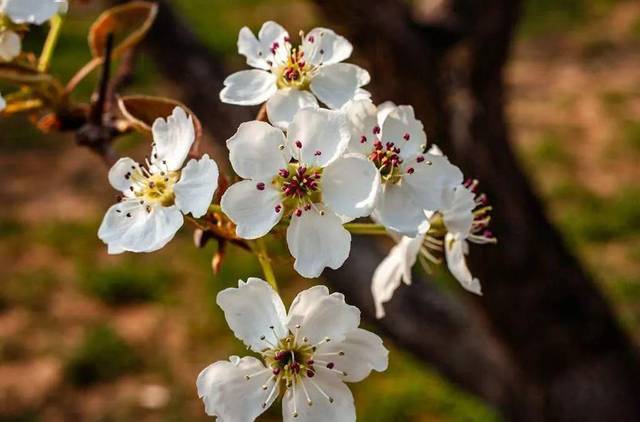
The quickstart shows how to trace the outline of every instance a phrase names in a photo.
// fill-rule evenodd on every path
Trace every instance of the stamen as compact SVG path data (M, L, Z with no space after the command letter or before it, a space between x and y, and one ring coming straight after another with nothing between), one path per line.
M245 379L249 381L252 377L260 375L270 371L272 370L269 368L267 368L251 374L245 375Z
M261 182L259 182L258 184L257 182L256 188L261 191L263 191L265 188L265 183Z
M300 383L304 392L307 402L308 405L312 407L313 403L307 390L306 386L305 386L303 378L301 376L300 380Z
M266 409L267 405L272 398L276 390L279 383L279 379L274 382L269 393L267 397L263 403L262 407Z
M309 379L309 380L316 389L331 403L335 402L334 401L334 399L330 396L319 386L315 380L311 379Z
M328 337L325 337L324 339L312 346L312 349L315 351L316 348L321 345L325 343L327 343L331 341L332 340Z
M338 352L334 352L320 353L315 356L344 356L346 352L342 351L336 351Z
M293 414L292 414L294 418L298 417L297 407L296 398L296 393L295 384L296 384L295 381L292 385L291 389L293 397Z

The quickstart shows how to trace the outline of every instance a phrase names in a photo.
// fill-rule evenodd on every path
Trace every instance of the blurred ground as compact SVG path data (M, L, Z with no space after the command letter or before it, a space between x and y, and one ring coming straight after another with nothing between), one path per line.
M100 219L116 194L107 186L103 164L65 137L43 136L28 128L26 118L0 122L0 326L0 421L61 421L206 420L195 392L195 377L210 362L245 352L241 343L233 338L215 304L215 293L240 278L260 273L254 258L241 252L231 253L221 275L214 277L209 269L213 245L201 250L193 249L187 228L165 250L149 255L108 256L96 235ZM630 333L640 340L640 157L640 3L603 0L531 0L509 73L511 92L510 113L520 158L568 241L598 280ZM360 421L495 421L500 417L493 411L449 384L428 368L394 348L389 371L353 386ZM237 63L234 48L238 27L246 23L255 27L268 18L278 20L290 27L309 27L315 23L314 10L300 0L283 6L273 1L190 0L179 2L182 10L211 47L230 54L230 60ZM67 79L89 54L84 40L86 29L98 10L94 5L73 8L53 68ZM174 93L157 75L148 59L142 56L137 83L131 90L142 93ZM284 296L288 301L306 283L296 280L285 260L277 261L280 280L287 280ZM140 157L148 146L133 137L117 145L122 152ZM263 420L280 420L277 405ZM92 90L89 82L79 94L86 95ZM37 34L30 42L38 46Z

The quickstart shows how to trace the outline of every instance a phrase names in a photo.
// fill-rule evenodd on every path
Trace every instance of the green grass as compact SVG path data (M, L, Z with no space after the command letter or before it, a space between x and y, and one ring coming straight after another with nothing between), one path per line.
M571 241L576 243L585 242L603 242L615 239L624 239L640 235L640 190L637 186L621 188L614 196L608 198L600 197L581 189L566 187L562 190L554 194L558 197L564 195L565 206L562 212L561 221L561 226Z
M547 164L570 165L572 162L571 157L564 148L564 141L562 137L556 133L551 131L548 131L540 137L536 143L532 153L534 160L543 162Z
M110 381L141 368L141 360L130 346L110 328L106 326L97 326L90 329L80 346L75 350L66 363L65 369L67 380L77 386L82 386L100 382Z
M32 311L39 312L46 310L51 296L58 284L58 280L56 274L49 270L41 269L36 269L22 272L20 272L4 279L0 286L0 303L4 304L4 307L13 306L23 307Z
M595 18L602 16L616 3L616 0L526 0L524 7L524 15L521 23L520 30L521 35L526 36L536 36L551 33L559 33L576 28L589 22Z
M172 279L172 275L166 266L158 265L139 265L135 259L127 257L123 262L113 265L96 267L85 267L82 273L81 284L85 291L98 298L105 303L113 306L133 303L157 301L162 299L166 293Z
M640 153L640 121L628 120L621 124L621 138L625 146L627 146L637 153Z

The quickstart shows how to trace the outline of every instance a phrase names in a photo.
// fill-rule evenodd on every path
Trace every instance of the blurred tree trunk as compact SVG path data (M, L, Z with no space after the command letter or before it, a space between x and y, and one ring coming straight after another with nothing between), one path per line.
M360 0L316 0L326 17L341 26L342 31L353 40L376 81L372 86L378 100L390 99L416 105L418 115L428 122L429 134L467 175L478 178L494 206L494 231L500 243L495 247L471 248L473 272L482 280L484 296L476 302L531 387L529 404L539 403L539 414L520 415L519 420L601 421L608 419L619 421L640 421L640 402L637 395L640 367L634 346L620 327L613 313L594 284L571 254L545 215L543 206L536 197L523 174L510 146L504 107L506 94L504 72L521 7L521 0L445 1L438 15L419 24L411 17L405 1L395 0L364 2Z
M369 284L372 272L382 256L368 239L355 239L351 257L343 268L330 274L330 282L396 343L435 367L452 381L499 408L507 419L522 421L557 420L561 421L640 420L640 404L634 391L640 380L640 368L634 349L592 281L584 273L544 215L543 208L525 179L509 145L504 113L504 68L521 7L518 0L462 0L443 3L449 8L430 23L417 23L410 16L406 2L399 0L315 0L323 12L356 44L359 57L366 60L375 82L370 86L379 101L388 99L414 105L419 116L426 122L429 134L467 174L480 179L495 208L495 232L501 243L496 247L472 248L472 268L482 281L485 295L467 307L419 279L410 287L402 287L387 307L387 318L375 322ZM182 90L185 100L220 143L232 133L240 121L251 119L246 108L221 105L217 97L225 74L221 58L208 50L171 9L167 0L159 0L162 9L146 44L160 70Z

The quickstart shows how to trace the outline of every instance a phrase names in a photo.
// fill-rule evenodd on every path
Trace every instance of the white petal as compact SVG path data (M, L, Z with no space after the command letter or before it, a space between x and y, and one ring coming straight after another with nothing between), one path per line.
M302 42L302 47L305 55L305 59L311 64L315 66L320 65L328 65L340 62L350 57L353 49L353 47L347 39L337 34L332 30L324 28L313 28L305 37Z
M213 196L218 186L218 180L219 172L218 167L214 160L206 154L198 160L191 159L181 172L180 178L174 188L176 205L184 214L191 213L194 217L198 218L206 214L207 210L213 199Z
M466 290L476 294L481 295L481 287L478 279L473 277L466 264L465 255L468 254L468 243L460 236L447 233L445 237L445 249L447 264L449 269L452 274Z
M378 112L376 107L372 104L370 100L353 101L348 104L345 110L349 124L351 136L349 146L350 151L366 154L371 152L374 142L379 139L377 133L379 128L377 117Z
M285 61L287 57L287 50L285 47L285 41L288 37L288 33L282 26L275 22L271 21L267 21L262 26L259 32L258 37L263 48L267 50L276 64ZM276 42L278 47L274 49L275 54L271 54L271 49L275 47Z
M348 154L333 162L324 169L321 182L322 186L323 203L337 214L353 218L364 217L370 215L376 200L378 191L380 187L380 175L374 164L367 158L359 154Z
M422 122L415 118L414 111L411 106L399 106L392 110L387 116L382 127L381 137L383 142L391 142L400 148L400 155L403 159L407 159L416 155L422 152L422 148L426 145L427 139Z
M399 185L386 183L382 185L374 213L375 218L383 225L387 228L408 236L416 236L420 225L427 219L422 209L413 201L410 193L404 183Z
M419 235L414 238L403 236L398 244L393 247L376 269L373 275L372 284L371 288L376 308L376 318L383 318L385 314L382 304L391 300L394 292L400 285L402 281L409 286L412 281L412 268L415 264L424 239L424 235Z
M269 343L276 344L287 335L286 324L286 311L281 299L269 284L259 278L249 278L247 282L239 281L238 288L228 288L218 293L216 302L224 312L227 323L237 338L243 341L245 345L256 353L270 347Z
M238 47L238 52L246 57L247 64L253 67L265 70L271 69L271 66L266 62L272 56L269 49L265 49L262 45L256 38L252 31L247 27L243 27L239 33L237 45Z
M204 402L206 413L211 416L217 416L219 422L252 422L270 406L278 395L273 393L271 400L263 406L274 381L267 382L268 391L263 390L262 386L271 378L271 371L266 371L262 374L254 376L247 380L245 376L255 374L262 370L266 369L261 361L253 357L244 357L240 359L236 356L232 356L229 361L218 361L205 368L198 376L196 383L198 395Z
M385 371L388 366L388 356L389 352L384 346L381 338L375 334L361 328L357 328L347 334L346 338L340 342L330 342L319 346L314 356L318 359L333 362L336 369L346 372L348 375L342 378L345 382L357 382L361 381L369 375L372 369L380 372ZM343 352L343 355L335 354L337 352ZM327 353L331 354L328 356L322 356Z
M9 30L4 31L0 32L0 61L9 62L19 55L21 51L21 39L19 35L14 32Z
M267 234L282 218L283 211L275 209L281 202L281 193L269 182L258 182L251 180L245 180L236 183L226 190L221 200L222 211L236 224L236 233L238 237L245 239L257 239ZM260 183L265 185L263 190L257 189Z
M327 210L322 215L314 209L305 212L299 217L293 216L287 231L287 241L289 250L295 259L294 267L297 272L304 277L311 278L318 277L325 267L336 269L342 266L349 254L351 242L351 235L342 225L340 218L332 212ZM320 203L315 206L321 208Z
M267 113L269 120L273 125L282 129L286 130L297 112L304 108L319 108L317 100L310 92L289 88L279 89L267 102L266 107Z
M403 183L407 185L407 189L410 193L415 203L421 207L428 210L438 210L442 209L444 191L455 187L463 182L463 175L460 169L456 166L451 164L446 157L434 155L426 154L423 161L419 162L415 159L408 160L403 163L403 169L405 174L403 178ZM410 167L413 169L413 173L408 175Z
M345 339L346 335L357 328L360 322L360 312L357 307L346 304L343 294L337 293L330 294L326 286L318 285L298 293L290 308L288 316L288 326L291 332L297 332L299 338L307 337L310 344L316 344L328 337L331 342L339 342Z
M313 405L309 405L303 389L300 385L296 385L295 404L293 390L289 389L282 399L283 422L325 422L329 421L340 422L356 422L356 416L353 397L348 387L339 379L337 374L319 369L317 375L310 379L304 377L303 382ZM329 401L329 397L334 401Z
M283 132L279 129L273 127L267 123L258 121L249 121L241 124L235 134L225 142L230 152L230 161L235 172L241 177L259 180L265 180L273 178L280 169L286 168L290 158L289 152L286 148L280 149L286 144Z
M344 113L323 109L303 109L297 113L288 130L287 138L292 156L307 165L324 167L342 155L347 147L349 140L349 133ZM301 149L297 146L301 144Z
M15 23L20 24L24 23L40 25L48 20L58 12L59 5L56 0L4 0L2 6L6 15Z
M397 105L391 101L386 101L378 105L378 122L380 126L381 127L382 127L386 118L391 112L397 108Z
M123 192L128 192L132 184L131 181L131 175L139 166L137 162L127 157L122 157L110 168L108 175L108 179L112 187L117 190Z
M6 102L0 93L0 111L4 110L4 109L6 106Z
M224 87L220 93L220 100L225 103L240 105L257 105L266 101L277 91L276 78L274 74L261 70L254 69L236 72L227 77L224 82Z
M445 225L448 231L465 236L470 232L474 218L473 211L476 206L474 193L462 185L459 185L452 189L448 189L444 191L443 200L444 204L442 210Z
M369 83L370 77L367 71L353 64L339 63L329 65L320 67L317 72L313 77L310 84L310 88L317 98L330 108L335 109L339 109L346 103L354 98L358 92L359 88Z
M154 121L152 128L154 143L154 153L152 157L152 163L154 163L161 169L166 169L170 171L175 171L181 168L195 140L195 129L193 119L180 107L175 107L171 115L166 119L159 118Z
M114 204L107 212L99 229L98 235L101 240L110 245L110 252L118 253L123 251L138 252L151 252L159 249L166 245L174 236L183 223L183 216L175 206L168 207L152 206L148 212L145 205L140 205L135 199Z
M444 155L442 151L436 144L432 144L428 150L427 153L433 155L443 156Z
M58 8L57 13L63 15L67 14L68 12L69 7L68 0L55 0Z
M356 92L355 97L354 95L353 101L370 100L372 96L371 92L368 91L362 88L359 88Z

